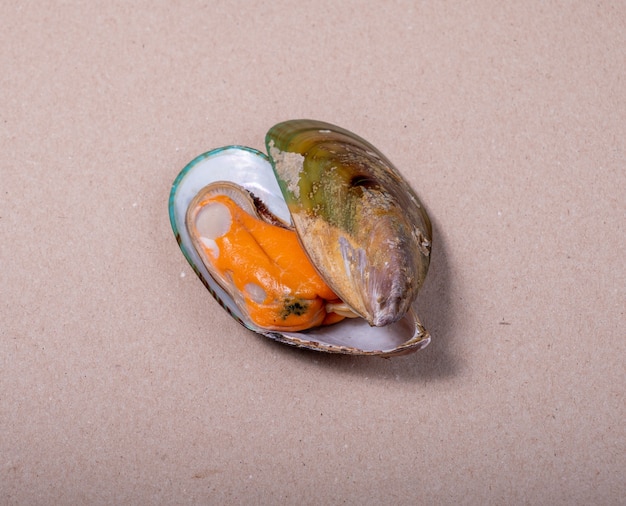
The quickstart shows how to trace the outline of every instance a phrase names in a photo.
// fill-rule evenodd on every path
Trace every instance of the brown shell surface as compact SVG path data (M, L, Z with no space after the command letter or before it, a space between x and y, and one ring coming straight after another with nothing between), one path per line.
M348 131L330 124L311 120L293 120L276 125L267 133L266 142L271 161L303 247L322 276L343 301L373 326L384 326L399 320L409 311L425 278L429 265L432 231L429 218L417 196L390 161L371 144Z

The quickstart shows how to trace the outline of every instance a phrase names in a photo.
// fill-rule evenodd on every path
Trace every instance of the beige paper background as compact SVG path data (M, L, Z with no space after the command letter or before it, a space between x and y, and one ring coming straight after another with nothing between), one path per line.
M622 504L626 495L625 365L626 73L626 5L621 2L358 2L230 2L17 2L3 7L0 35L0 232L0 504ZM432 215L435 236L431 270L418 302L434 342L420 354L390 360L321 355L292 349L259 338L238 325L215 304L184 260L170 230L166 206L171 183L185 163L210 148L236 143L262 149L265 131L276 122L302 116L333 122L364 136L388 155L411 182Z

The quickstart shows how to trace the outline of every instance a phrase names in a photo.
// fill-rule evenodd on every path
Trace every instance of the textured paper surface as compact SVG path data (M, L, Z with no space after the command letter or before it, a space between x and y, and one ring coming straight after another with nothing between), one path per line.
M625 365L626 74L626 7L618 2L422 3L410 2L135 2L19 2L3 7L0 53L0 176L0 504L620 504L626 496ZM303 116L335 123L368 139L397 165L423 200L435 225L431 270L419 299L419 313L434 337L431 346L416 355L389 360L330 356L295 350L262 339L240 327L212 300L181 255L168 225L167 200L172 181L183 166L201 152L231 143L262 149L265 131L276 122Z

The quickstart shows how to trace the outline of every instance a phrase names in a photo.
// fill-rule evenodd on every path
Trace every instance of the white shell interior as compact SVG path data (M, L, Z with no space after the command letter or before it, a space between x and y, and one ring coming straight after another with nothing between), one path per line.
M286 223L291 223L291 218L268 158L261 152L243 146L227 146L206 153L196 158L185 167L174 182L170 196L169 206L170 218L174 231L180 238L180 247L187 259L205 283L215 292L215 296L229 311L232 315L250 329L273 339L297 346L326 351L346 353L389 354L404 348L420 349L429 343L430 338L412 311L397 323L384 327L372 327L363 319L347 319L334 325L312 329L305 332L281 332L264 330L245 318L231 297L209 274L193 245L185 224L185 218L188 206L198 192L208 184L218 181L230 181L247 189L263 201L271 212Z
M185 219L188 206L201 189L207 185L219 181L230 181L248 189L263 201L272 213L287 223L291 223L290 215L281 193L270 163L266 156L254 149L238 146L230 146L210 151L196 158L183 169L173 184L169 204L170 218L174 232L180 236L180 246L187 259L201 277L215 292L217 298L235 316L253 330L257 331L256 327L250 322L244 320L241 312L231 297L225 291L210 275L193 245L185 224Z

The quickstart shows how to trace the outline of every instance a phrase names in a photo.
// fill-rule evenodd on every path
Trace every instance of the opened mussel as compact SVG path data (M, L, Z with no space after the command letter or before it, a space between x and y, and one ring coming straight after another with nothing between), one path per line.
M188 164L176 178L169 198L170 218L176 238L188 262L215 298L237 320L251 330L284 343L315 350L353 354L394 355L423 348L431 339L412 309L428 268L432 233L430 220L415 194L386 157L366 141L332 124L309 120L294 120L275 125L265 137L269 156L243 146L229 146L205 153Z

